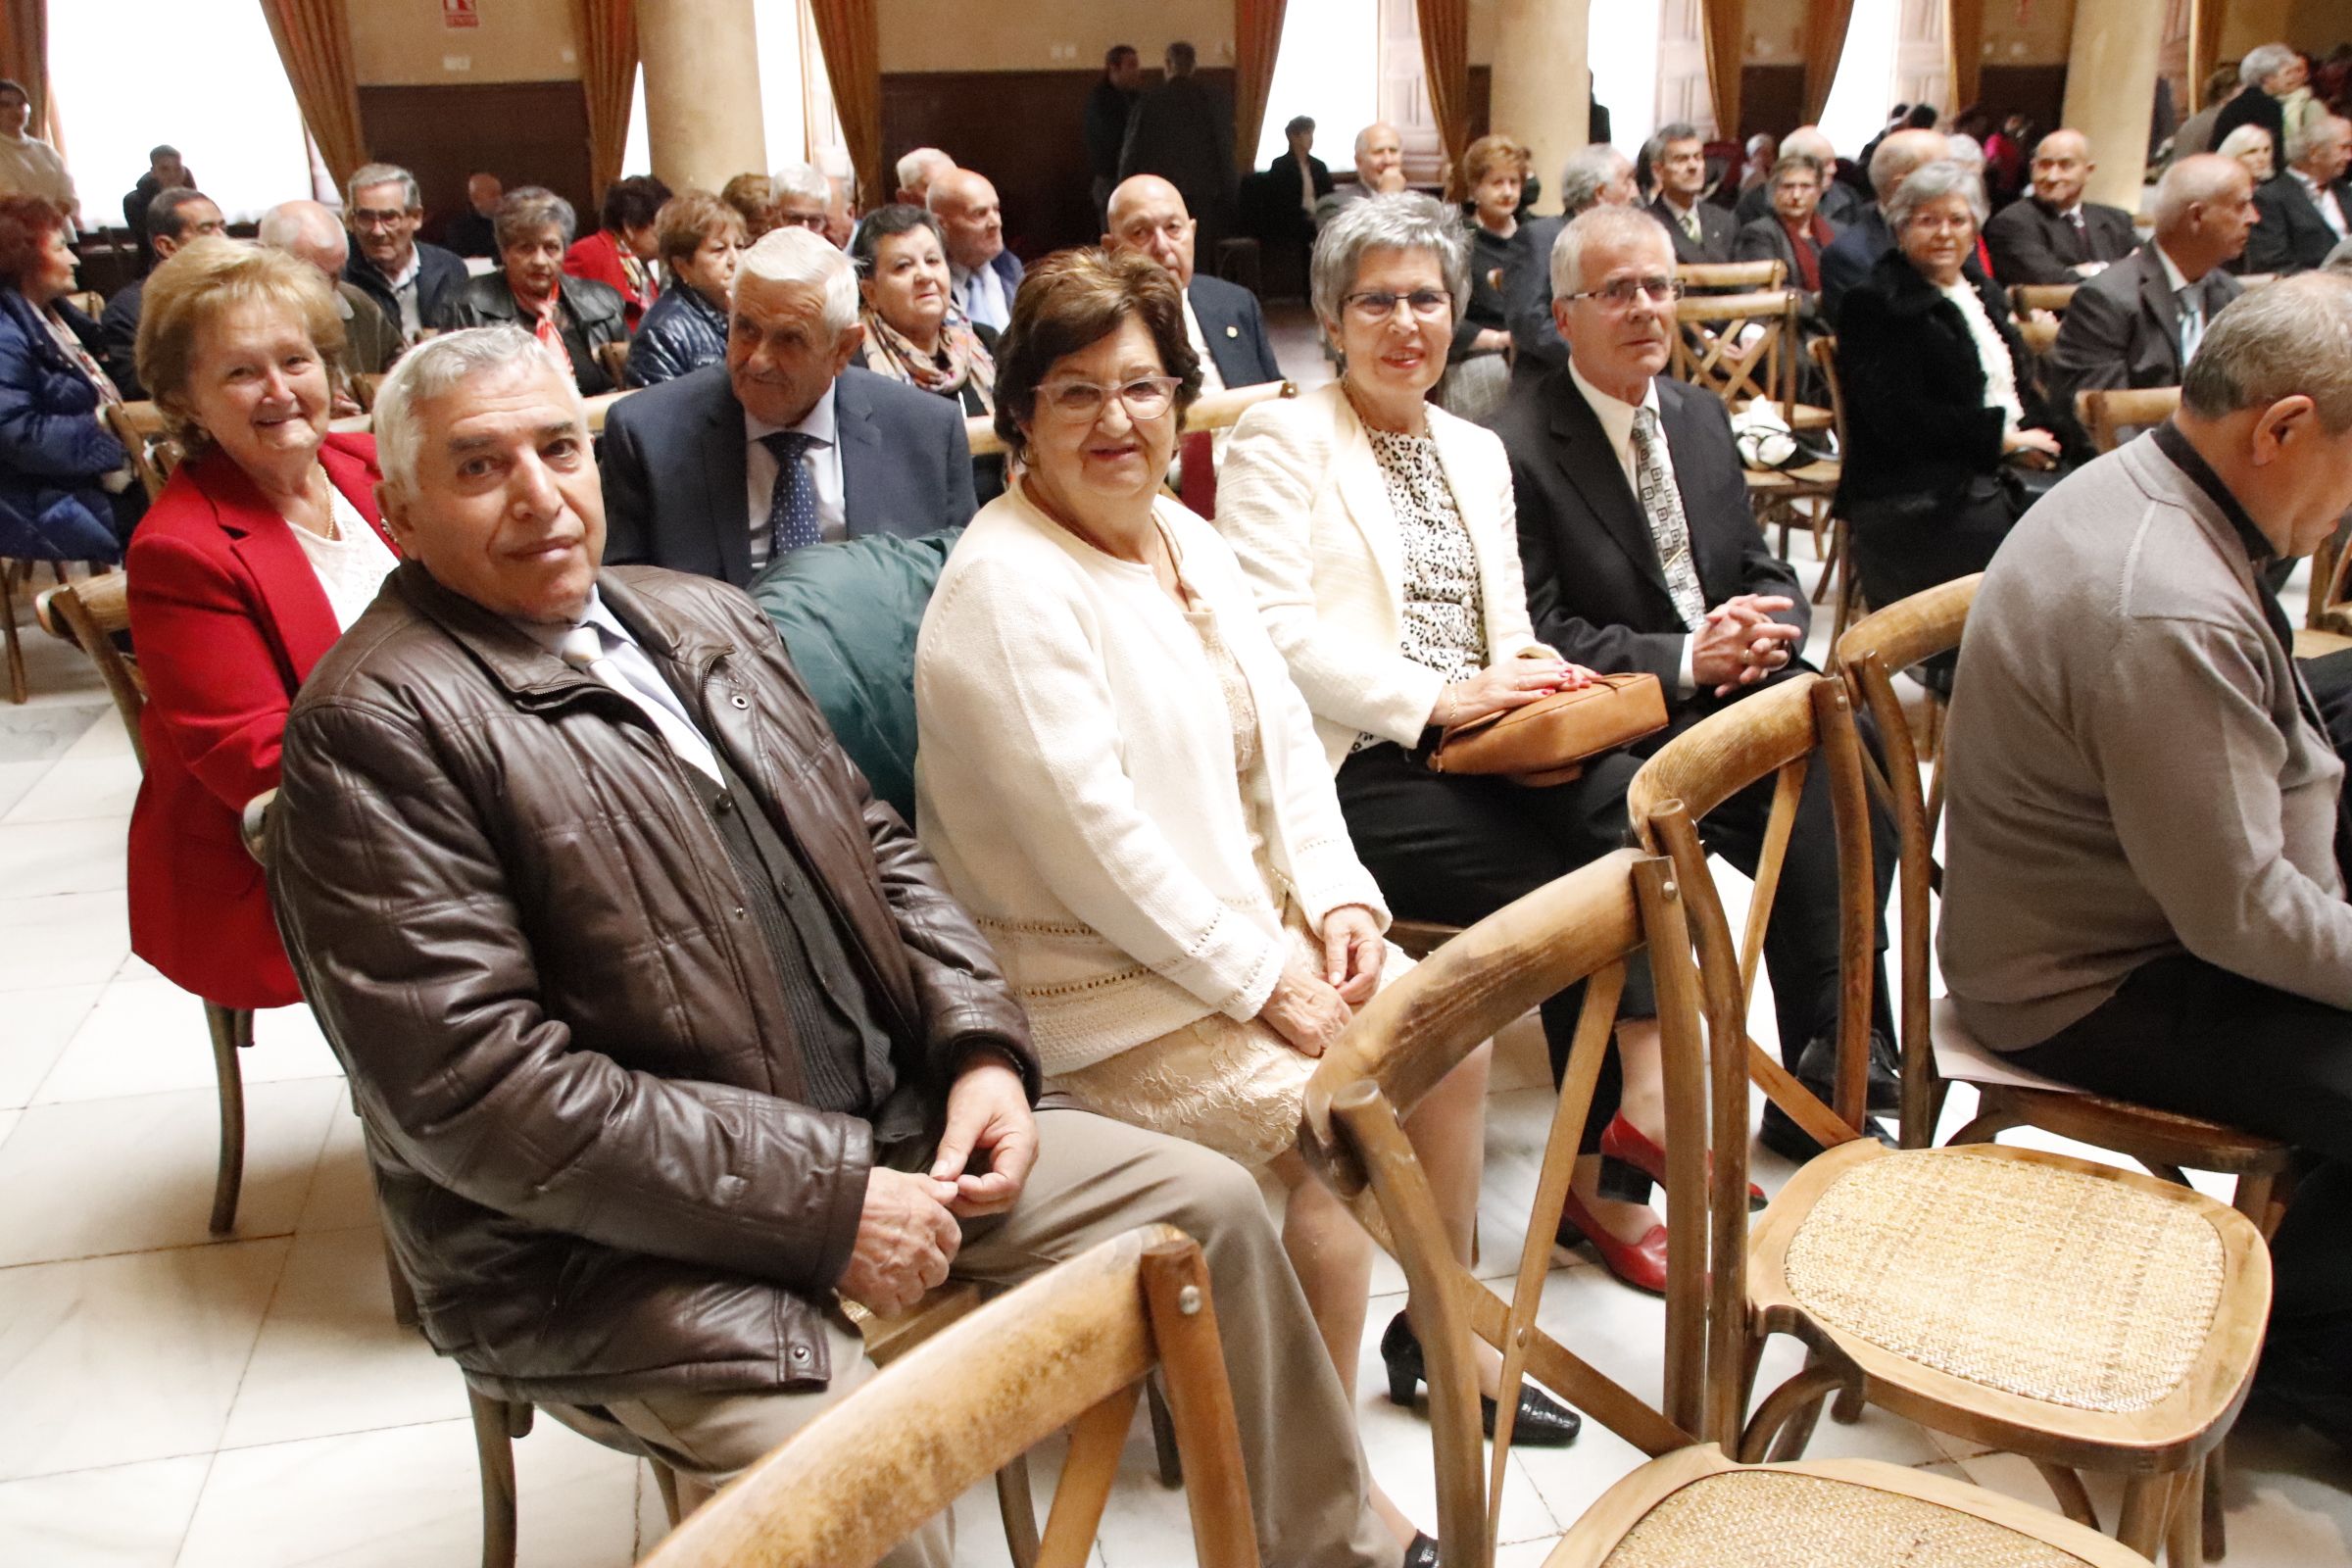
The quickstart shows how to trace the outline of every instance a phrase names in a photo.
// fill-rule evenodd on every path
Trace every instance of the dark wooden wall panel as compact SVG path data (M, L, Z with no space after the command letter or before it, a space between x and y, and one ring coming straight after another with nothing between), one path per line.
M2061 125L2068 69L2065 64L2003 66L1986 63L1980 70L1980 101L1996 126L2010 114L2023 114L2033 122L2037 134Z
M1085 102L1102 72L1096 71L1005 71L958 73L886 73L882 78L882 130L886 172L900 156L917 146L936 146L992 179L1002 200L1007 245L1025 260L1100 239L1082 132ZM1202 68L1196 77L1227 103L1231 103L1232 71Z
M1745 65L1741 71L1741 104L1738 138L1743 143L1747 137L1760 131L1781 138L1803 122L1803 66L1795 65Z
M466 178L478 170L496 173L510 189L521 184L542 184L575 204L583 231L596 224L596 193L591 191L586 107L580 82L563 81L403 86L383 85L359 87L362 128L371 158L407 167L419 180L427 213L423 232L430 239L464 208Z

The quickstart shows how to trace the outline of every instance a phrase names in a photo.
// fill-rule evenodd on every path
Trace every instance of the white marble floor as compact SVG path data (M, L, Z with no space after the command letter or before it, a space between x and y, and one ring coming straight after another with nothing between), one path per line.
M358 1129L338 1068L302 1008L265 1015L246 1064L250 1146L238 1233L218 1243L206 1234L218 1114L200 1007L127 953L122 838L137 772L122 729L87 666L25 622L33 703L0 710L0 1563L16 1568L460 1568L478 1559L478 1492L459 1376L391 1321ZM2352 1568L2352 1463L2319 1440L2248 1417L2233 1442L2229 1513L2232 1568ZM541 1568L628 1564L659 1538L661 1515L643 1467L545 1423L518 1446L521 1562ZM1506 1037L1491 1105L1484 1252L1490 1273L1505 1274L1529 1205L1549 1098L1540 1042L1524 1024ZM1638 1391L1656 1389L1663 1337L1658 1304L1616 1284L1583 1256L1562 1256L1547 1288L1546 1326ZM1529 1565L1638 1456L1596 1426L1568 1450L1520 1452L1504 1497L1502 1562ZM2046 1503L2032 1468L1874 1412L1853 1428L1824 1424L1815 1452L1866 1454L1963 1477ZM1105 1568L1191 1561L1183 1500L1151 1481L1148 1440L1138 1431L1098 1549ZM1363 1440L1379 1479L1426 1528L1436 1523L1426 1424L1388 1402L1370 1343L1359 1375ZM976 1494L957 1505L959 1559L992 1566L1006 1560L990 1498ZM1400 1276L1384 1260L1374 1286L1368 1342L1402 1303ZM1303 345L1285 329L1286 362ZM1767 1370L1794 1366L1786 1347Z

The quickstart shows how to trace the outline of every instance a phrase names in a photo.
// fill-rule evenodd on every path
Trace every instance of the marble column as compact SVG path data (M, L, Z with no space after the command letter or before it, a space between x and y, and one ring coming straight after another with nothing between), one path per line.
M715 191L736 174L767 170L753 0L636 0L636 24L644 77L648 139L654 173L674 189L696 187Z
M2086 186L2085 198L2135 212L2139 209L2163 32L2144 0L2077 0L2068 68L2063 123L2085 134L2097 166Z
M1588 32L1590 0L1497 0L1492 81L1491 128L1511 135L1532 149L1534 169L1543 183L1542 213L1557 213L1559 172L1568 155L1587 144L1589 128Z

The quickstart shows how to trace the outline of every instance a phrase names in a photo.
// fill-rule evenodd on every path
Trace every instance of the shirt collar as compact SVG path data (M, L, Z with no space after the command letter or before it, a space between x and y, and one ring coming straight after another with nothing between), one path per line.
M1641 405L1630 404L1597 388L1583 375L1572 360L1569 367L1573 382L1592 409L1614 447L1621 452L1629 449L1638 409L1660 410L1655 377L1648 382Z
M2276 557L2276 550L2239 502L2172 420L2168 420L2150 432L2158 449L2171 461L2212 501L2239 537L2251 561L2258 566Z
M807 435L817 445L829 447L837 445L836 383L828 386L808 415L790 426L773 425L758 418L746 409L744 418L747 440L757 441L769 434L790 430Z
M400 270L386 273L387 280L396 290L405 287L419 274L421 268L421 250L413 244L409 264Z
M2166 278L2168 291L2176 295L2192 285L2159 242L2150 239L2148 247L2158 258Z
M603 602L599 588L592 584L590 594L581 615L572 623L564 625L533 621L516 620L513 623L534 642L561 659L563 642L569 632L584 624L596 626L613 640L634 645L636 639Z

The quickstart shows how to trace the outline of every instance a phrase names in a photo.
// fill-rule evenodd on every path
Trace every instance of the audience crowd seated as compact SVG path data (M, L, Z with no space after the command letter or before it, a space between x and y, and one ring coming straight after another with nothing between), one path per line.
M161 261L194 238L224 234L227 226L219 207L208 197L188 188L170 188L157 193L146 207L147 237L154 259ZM134 278L109 298L98 319L106 368L123 398L137 401L149 395L136 373L135 349L142 310L144 278Z
M2138 243L2131 215L2117 208L2082 199L2087 178L2096 168L2087 139L2079 130L2057 129L2046 135L2036 147L2031 167L2033 194L2002 209L1983 224L1984 239L1991 257L1993 277L2003 285L2075 283L2132 253Z
M1204 391L1262 384L1283 379L1257 298L1240 285L1198 271L1196 248L1200 229L1176 187L1156 175L1143 174L1120 183L1107 206L1110 223L1102 245L1109 253L1132 252L1150 257L1172 273L1181 292L1185 335L1199 366Z
M2352 122L2323 113L2306 119L2285 136L2286 170L2260 187L2254 195L2261 219L2247 246L2248 269L2261 273L2289 273L2321 267L2331 249L2352 234L2352 181L2345 176L2352 164Z
M972 171L951 168L932 175L921 203L939 221L949 265L955 302L969 322L1001 333L1009 322L1011 304L1024 273L1023 263L1004 245L1002 214L997 190L986 177Z
M462 300L469 275L464 259L416 237L422 219L422 195L413 174L396 165L370 164L356 172L347 184L345 218L360 242L345 270L347 280L366 291L401 333L404 343L415 343L427 328L437 327Z
M572 376L584 396L612 391L614 384L598 351L607 345L627 342L624 296L609 285L565 272L564 263L575 229L575 215L569 202L541 187L525 185L503 196L496 220L501 268L471 278L432 322L443 330L505 322L523 324Z
M407 558L357 628L313 672L288 722L270 864L288 946L361 1105L390 1248L415 1285L424 1334L482 1386L610 1441L617 1435L707 1487L726 1482L865 1381L872 1367L834 1295L894 1313L950 1277L1009 1283L1135 1225L1165 1219L1199 1240L1206 1256L1262 1560L1316 1565L1393 1565L1402 1543L1372 1509L1348 1404L1253 1182L1215 1153L1053 1102L1039 1109L1040 1064L1019 1001L930 857L897 813L873 801L799 684L772 626L737 592L667 572L602 569L603 503L578 390L517 328L497 326L439 337L403 359L378 399L386 521ZM932 1568L952 1556L946 1526L931 1525L884 1561ZM765 255L817 236L783 232L754 248L749 282ZM636 912L662 929L699 939L647 943Z
M1369 196L1400 193L1409 187L1403 163L1402 136L1396 127L1384 122L1375 122L1360 129L1353 141L1355 181L1338 185L1316 200L1314 213L1318 225L1329 220L1342 207Z
M1709 183L1704 141L1693 125L1678 121L1661 128L1650 144L1654 151L1651 167L1657 181L1657 195L1647 209L1668 230L1678 264L1721 264L1731 261L1739 226L1731 214L1706 198Z
M67 212L40 196L0 196L0 558L24 561L117 561L144 503L128 455L104 422L104 410L122 399L101 362L99 327L65 299L75 283L76 259L66 243Z
M1568 356L1552 314L1551 255L1562 227L1576 216L1597 205L1633 207L1639 198L1632 161L1604 142L1592 144L1571 155L1560 175L1563 216L1523 222L1505 271L1506 314L1514 350L1514 377L1534 377L1566 365Z
M289 1005L302 996L279 940L263 879L240 835L246 802L278 784L282 735L297 689L342 632L365 611L397 559L378 517L374 438L328 433L331 366L343 347L343 322L332 288L315 267L284 252L209 237L172 251L149 277L138 344L138 367L186 455L133 536L126 561L129 622L148 695L140 718L146 762L128 835L130 928L133 951L176 985L219 1005L237 1009Z
M495 214L504 193L504 184L496 174L478 171L468 176L466 188L466 208L445 225L442 238L446 248L463 258L494 259L497 255L495 232Z
M1823 217L1842 231L1866 203L1852 186L1835 177L1838 163L1834 144L1818 126L1808 124L1791 131L1780 144L1780 159L1804 156L1818 164L1824 184L1817 208ZM1774 190L1769 177L1743 190L1733 212L1741 230L1774 212Z
M2293 658L2290 622L2261 576L2269 562L2311 554L2352 507L2352 279L2322 273L2255 289L2217 315L2187 368L2177 417L2073 475L2024 520L1989 568L1972 608L1949 719L1941 968L1968 1031L2025 1067L2109 1095L2283 1139L2310 1157L2271 1246L2277 1287L2256 1390L2341 1441L2352 1435L2352 1303L2345 1242L2352 1215L2352 907L2345 903L2344 761Z
M139 251L138 274L144 276L157 259L148 234L146 214L155 196L168 189L199 189L196 177L189 172L178 149L166 143L149 150L149 168L122 198L122 205L125 225Z
M2239 74L2247 85L2225 105L2215 119L2213 133L2219 145L2240 125L2254 125L2269 135L2274 160L2264 178L2284 174L2287 166L2284 101L2300 93L2307 94L2308 66L2300 52L2283 43L2268 43L2249 50L2239 63Z
M1866 601L1885 606L1944 581L1983 569L2038 488L2027 476L2055 463L2062 451L2003 293L1967 265L1985 200L1977 176L1946 160L1909 170L1883 207L1892 245L1845 298L1837 335L1851 439L1844 454L1838 505L1850 520L1852 558Z
M397 330L367 293L343 279L350 249L348 232L332 211L317 201L299 200L279 204L266 212L258 225L258 243L293 254L318 270L335 291L336 307L344 325L344 347L337 369L344 374L380 374L386 372L403 348Z
M1521 193L1532 164L1528 149L1506 136L1491 135L1474 142L1464 156L1464 180L1468 188L1469 290L1448 350L1447 369L1433 394L1441 406L1466 419L1481 420L1499 407L1509 382L1507 307L1501 285L1509 268L1520 223Z
M991 350L999 335L992 329L973 326L955 305L943 235L937 219L924 209L896 203L866 215L850 251L859 281L863 337L860 364L878 375L948 399L966 416L994 416L998 367ZM983 505L1004 489L1004 462L1000 456L974 460L975 499Z
M1317 122L1303 115L1293 118L1285 126L1286 148L1264 171L1268 180L1270 216L1278 216L1282 225L1276 229L1311 242L1319 203L1334 192L1335 182L1327 165L1311 153Z
M747 242L747 225L739 211L709 192L689 189L665 201L656 217L656 249L670 280L631 336L625 378L628 387L652 386L717 363L724 359L729 306L739 257Z
M821 541L887 533L911 538L967 523L976 508L973 471L962 416L956 404L853 365L862 348L858 280L851 260L809 229L784 226L746 250L738 262L725 361L622 399L608 414L601 474L613 562L657 564L746 586L774 557Z
M1841 230L1821 212L1823 191L1829 175L1824 165L1806 153L1785 154L1776 161L1762 188L1769 190L1770 212L1740 228L1735 242L1734 261L1779 261L1784 267L1785 285L1800 292L1800 322L1808 336L1827 330L1821 315L1822 256Z
M2215 151L2240 162L2246 168L2257 188L2273 177L2274 160L2274 142L2271 132L2261 125L2245 124L2233 129Z
M720 190L720 200L733 209L743 218L746 229L745 244L753 243L774 226L772 185L766 173L747 172L732 176Z
M1931 129L1903 127L1877 141L1866 165L1876 201L1860 209L1851 224L1821 254L1821 315L1835 329L1841 326L1840 312L1845 292L1861 284L1881 259L1897 248L1896 236L1887 219L1887 208L1909 174L1918 168L1943 159L1948 149L1945 137ZM1970 277L1982 279L1982 270L1969 255L1961 265ZM1978 204L1984 202L1980 190Z
M603 196L598 230L573 241L562 257L562 270L568 276L602 284L617 292L623 301L626 329L635 334L647 310L658 300L662 288L652 267L660 255L657 217L672 193L650 174L613 180ZM496 220L504 201L493 212L493 238L502 261L507 248L496 232Z

